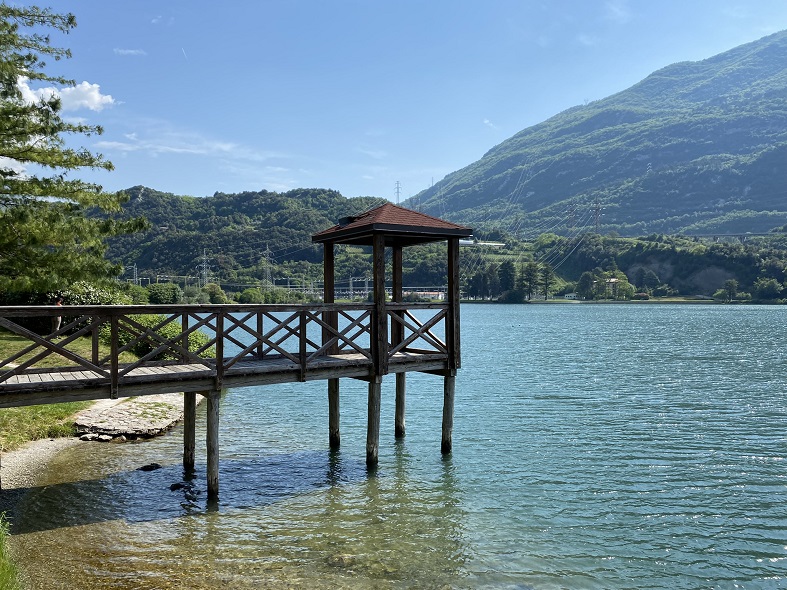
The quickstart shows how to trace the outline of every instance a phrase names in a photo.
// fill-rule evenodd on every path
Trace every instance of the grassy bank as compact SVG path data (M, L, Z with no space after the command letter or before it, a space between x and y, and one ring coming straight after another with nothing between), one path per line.
M4 590L20 590L21 586L17 567L13 562L8 552L7 539L9 532L8 523L3 512L0 516L0 587Z

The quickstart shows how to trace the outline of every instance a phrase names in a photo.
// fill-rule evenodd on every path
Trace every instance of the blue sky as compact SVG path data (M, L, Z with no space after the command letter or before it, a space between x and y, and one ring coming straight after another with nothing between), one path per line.
M79 85L64 96L65 115L105 127L104 136L79 139L79 144L105 155L116 167L115 171L78 174L113 191L140 184L166 192L199 196L255 190L281 191L302 187L332 188L346 196L373 195L396 200L395 183L400 182L402 200L479 158L490 148L523 129L575 105L623 90L660 68L679 61L703 59L787 27L787 3L783 0L365 0L151 1L70 0L65 9L75 14L79 26L67 36L53 36L53 43L71 48L73 59L51 63L49 71L74 79Z

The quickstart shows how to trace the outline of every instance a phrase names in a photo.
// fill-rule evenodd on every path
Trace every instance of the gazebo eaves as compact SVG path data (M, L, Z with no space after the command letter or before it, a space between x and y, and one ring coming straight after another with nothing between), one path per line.
M457 238L469 237L472 233L472 229L418 212L389 203L354 217L345 218L337 225L313 235L312 242L371 245L375 235L384 234L386 245L411 245Z
M386 224L374 224L362 227L342 229L338 226L329 230L312 236L312 242L353 244L362 245L372 245L374 235L384 234L386 245L411 245L446 240L450 238L463 238L471 235L473 231L468 228L450 230L442 228L428 228L417 226L406 226Z

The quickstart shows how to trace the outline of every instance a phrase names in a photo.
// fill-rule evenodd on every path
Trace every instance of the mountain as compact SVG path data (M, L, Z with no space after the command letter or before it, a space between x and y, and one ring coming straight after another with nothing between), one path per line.
M217 193L210 197L198 198L164 193L140 185L123 191L130 198L123 208L125 216L146 218L150 223L150 229L144 232L116 237L109 241L108 258L121 263L128 269L134 265L149 272L171 275L196 275L203 251L210 255L211 272L226 278L240 269L263 269L275 260L298 261L322 263L322 247L311 243L311 234L335 224L337 219L364 211L385 200L371 197L346 198L336 191L324 189L297 189L281 193L264 191L231 194Z
M615 231L622 235L669 233L703 234L765 232L787 221L787 30L702 61L677 63L655 72L641 82L613 96L570 109L522 131L488 151L481 159L454 173L412 198L407 205L482 230L499 229L527 239L546 231L569 235L584 230Z

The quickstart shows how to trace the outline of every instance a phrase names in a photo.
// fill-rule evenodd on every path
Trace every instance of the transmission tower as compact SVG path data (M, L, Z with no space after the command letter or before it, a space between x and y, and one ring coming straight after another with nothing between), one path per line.
M210 279L210 270L211 266L208 262L209 259L206 252L206 249L203 249L203 254L201 258L201 262L196 268L198 275L198 286L203 287L209 283Z
M396 181L395 185L396 203L398 205L400 201L400 199L401 185L399 181Z
M263 258L262 260L264 277L263 282L263 290L267 290L272 288L273 284L272 277L272 253L269 248L267 244L265 250L263 253Z

